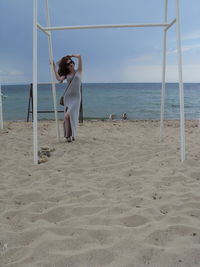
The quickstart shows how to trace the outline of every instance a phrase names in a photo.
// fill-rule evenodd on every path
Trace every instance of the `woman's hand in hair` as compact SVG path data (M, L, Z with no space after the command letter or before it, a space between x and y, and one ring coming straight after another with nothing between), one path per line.
M80 54L73 54L73 57L76 57L78 60L78 67L77 71L82 72L82 64L83 66L82 62L82 58Z
M74 54L70 55L65 56L71 58L74 57L78 59L78 67L77 71L82 72L82 58L80 54Z
M73 54L69 56L72 57L80 58L82 56L79 54Z
M70 60L72 56L71 55L67 55L65 56L66 60Z

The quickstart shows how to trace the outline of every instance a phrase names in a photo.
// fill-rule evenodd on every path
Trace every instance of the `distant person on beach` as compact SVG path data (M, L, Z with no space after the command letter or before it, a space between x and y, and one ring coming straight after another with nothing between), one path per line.
M78 122L79 112L81 100L81 91L82 69L82 60L81 55L77 54L72 54L74 55L69 55L62 57L56 64L53 60L53 65L56 78L58 81L63 82L66 78L68 85L66 92L65 90L64 97L64 120L63 124L64 128L64 136L68 142L74 141L75 139ZM73 57L78 59L78 66L76 70L75 68L75 63L72 59Z

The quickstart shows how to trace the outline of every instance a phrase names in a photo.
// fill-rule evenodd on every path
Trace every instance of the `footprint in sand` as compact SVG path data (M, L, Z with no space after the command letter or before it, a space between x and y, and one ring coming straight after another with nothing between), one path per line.
M43 197L41 193L35 192L28 192L26 193L20 194L15 196L14 200L15 204L22 205L30 204L30 203L34 202L38 202L44 199L43 198Z
M138 215L131 215L133 216L128 216L122 219L123 224L128 227L138 227L147 223L148 221L148 219L142 216Z
M147 242L156 246L169 246L175 244L177 244L177 240L184 245L184 241L187 240L188 243L193 243L194 241L193 237L196 236L198 232L198 229L190 227L189 227L186 225L173 225L164 229L160 229L153 232L148 236L146 240ZM192 241L190 240L191 238L192 240Z

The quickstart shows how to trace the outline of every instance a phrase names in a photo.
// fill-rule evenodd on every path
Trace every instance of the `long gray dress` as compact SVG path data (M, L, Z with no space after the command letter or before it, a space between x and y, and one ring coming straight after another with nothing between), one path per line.
M76 135L78 122L79 114L81 99L81 84L82 76L81 72L76 71L75 77L74 74L70 75L67 76L67 81L68 83L72 80L72 81L64 95L64 112L68 111L70 115L70 121L71 125L72 135L74 138ZM64 129L64 137L68 137L66 135L65 126Z

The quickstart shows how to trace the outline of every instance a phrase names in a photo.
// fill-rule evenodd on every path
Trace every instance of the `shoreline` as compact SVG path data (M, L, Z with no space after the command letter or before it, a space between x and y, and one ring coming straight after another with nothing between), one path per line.
M126 121L133 122L146 121L150 121L155 122L153 121L160 122L160 119L110 119L106 117L84 117L83 120L86 121L110 121L108 122L117 121ZM25 120L5 120L2 122L28 122ZM55 119L48 119L42 118L44 119L38 119L38 121L55 121ZM165 119L164 122L173 121L180 121L180 119ZM199 121L200 119L200 118L196 118L198 119L185 119L185 123L187 121ZM58 121L62 121L62 119L58 119ZM30 124L33 121L29 121Z

